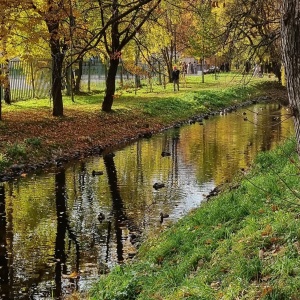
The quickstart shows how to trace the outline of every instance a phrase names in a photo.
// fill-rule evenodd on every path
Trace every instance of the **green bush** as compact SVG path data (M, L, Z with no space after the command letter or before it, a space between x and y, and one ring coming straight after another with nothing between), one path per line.
M7 149L7 156L12 159L15 160L19 159L20 158L26 158L27 156L26 148L25 146L20 144L15 143L13 144L8 146Z

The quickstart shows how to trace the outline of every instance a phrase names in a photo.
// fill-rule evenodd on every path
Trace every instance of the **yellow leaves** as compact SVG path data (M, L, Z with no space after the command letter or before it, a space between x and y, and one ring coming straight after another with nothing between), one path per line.
M220 288L221 284L221 282L219 281L213 281L210 285L210 287L214 289L214 290L218 290Z
M280 241L280 239L276 237L271 237L270 242L273 244L278 243L276 242Z
M262 230L261 235L261 236L266 237L272 234L273 230L271 225L269 224Z
M80 136L76 139L80 142L85 142L92 143L92 138L89 136Z
M264 297L271 293L273 290L273 288L272 287L267 285L268 286L265 286L262 288L261 297Z
M300 256L300 244L298 240L297 242L296 242L293 244L297 251Z
M267 226L262 230L261 235L264 237L266 237L270 235L271 233L272 235L273 228L272 230L272 226L268 224L269 225L265 225Z
M78 279L80 278L80 274L78 272L74 271L70 274L68 274L70 275L64 274L63 273L62 278L67 279Z
M125 61L125 65L124 63L126 69L133 74L143 75L145 76L147 75L147 71L142 67L135 64L135 62L133 62L127 61L126 63Z
M279 210L279 206L274 204L273 203L272 207L271 207L273 212L278 211Z

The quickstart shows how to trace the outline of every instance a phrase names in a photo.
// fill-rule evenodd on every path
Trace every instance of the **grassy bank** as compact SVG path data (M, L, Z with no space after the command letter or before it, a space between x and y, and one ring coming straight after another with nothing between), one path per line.
M135 261L128 265L116 267L108 276L103 276L91 293L89 299L117 300L158 299L166 300L183 299L206 300L227 299L263 299L267 300L292 299L299 299L300 281L300 264L299 189L299 165L295 150L295 142L290 140L272 152L262 153L257 157L254 167L248 174L243 174L232 183L225 187L221 194L205 203L198 209L192 212L159 236L153 236L143 244Z
M185 83L181 82L180 91L175 93L171 83L165 87L153 84L151 92L148 85L144 85L141 89L128 88L117 91L112 113L101 112L101 105L104 94L88 94L75 96L75 102L71 101L70 97L64 97L64 117L58 118L52 117L52 102L48 99L35 99L15 102L11 105L2 105L2 120L0 124L0 175L10 170L13 164L18 173L23 173L37 166L46 166L62 160L64 161L93 153L94 149L103 149L137 138L146 133L154 133L179 121L184 121L193 116L212 110L217 110L234 104L238 104L261 95L266 95L276 99L286 97L286 91L278 84L274 78L255 78L250 82L240 75L231 73L219 74L217 79L212 75L207 75L203 84L200 76L189 76ZM29 164L30 168L26 168Z

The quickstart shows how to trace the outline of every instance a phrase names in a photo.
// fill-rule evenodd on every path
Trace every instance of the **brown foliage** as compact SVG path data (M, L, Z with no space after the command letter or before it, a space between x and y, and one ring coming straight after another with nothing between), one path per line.
M40 139L41 143L38 147L34 147L29 151L26 157L16 158L18 160L11 162L17 164L37 164L35 163L54 161L59 158L71 158L78 153L82 156L87 156L94 148L103 149L115 146L120 143L125 143L135 139L146 133L155 132L161 129L163 125L159 124L152 124L150 127L150 120L145 119L145 116L132 112L118 112L106 113L98 111L92 112L85 112L69 109L65 109L65 116L58 118L52 117L50 110L30 110L30 113L21 111L5 113L0 128L0 147L2 154L5 154L8 145L19 144L24 144L26 140Z

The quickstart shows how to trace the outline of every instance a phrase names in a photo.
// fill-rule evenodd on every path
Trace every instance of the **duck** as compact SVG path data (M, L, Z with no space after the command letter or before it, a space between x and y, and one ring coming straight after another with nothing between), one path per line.
M165 186L164 183L154 183L153 188L158 189L163 188Z
M135 244L137 241L137 235L133 233L131 233L129 237L129 239L131 243L131 244Z
M162 224L163 220L164 219L169 217L169 214L163 213L161 211L160 216L160 221Z
M167 156L171 156L171 153L166 151L162 151L161 156L163 157Z
M92 172L92 176L101 175L103 175L103 171L97 171L93 170Z
M104 219L105 221L105 215L101 212L100 212L97 217L100 222L101 224Z

